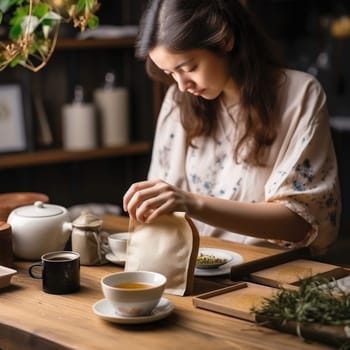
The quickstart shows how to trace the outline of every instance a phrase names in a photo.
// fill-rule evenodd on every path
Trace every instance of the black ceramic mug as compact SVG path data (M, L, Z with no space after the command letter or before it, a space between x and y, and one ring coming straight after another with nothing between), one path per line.
M29 267L29 273L32 278L42 279L42 285L44 292L52 294L66 294L75 292L80 289L80 257L79 253L71 251L58 251L54 252L50 252L42 255L41 262L34 264Z

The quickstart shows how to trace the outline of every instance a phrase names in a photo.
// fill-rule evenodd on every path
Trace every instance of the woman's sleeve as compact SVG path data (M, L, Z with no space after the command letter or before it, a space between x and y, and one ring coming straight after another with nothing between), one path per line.
M305 240L296 244L287 243L293 247L310 245L313 254L322 254L327 247L336 239L339 226L341 205L336 157L330 130L325 94L316 80L307 88L305 97L300 103L300 108L296 109L298 121L291 137L286 137L287 145L281 148L286 151L279 157L279 161L265 187L265 193L267 201L281 203L300 216L310 224L311 229ZM277 242L282 244L287 242Z

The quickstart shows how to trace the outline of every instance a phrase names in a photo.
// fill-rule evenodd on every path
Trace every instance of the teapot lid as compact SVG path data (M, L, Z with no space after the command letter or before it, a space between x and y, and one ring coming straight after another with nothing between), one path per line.
M33 205L23 206L16 209L15 210L16 215L24 217L38 218L55 216L63 214L64 211L62 207L55 205L50 204L46 204L41 201L36 201Z
M85 210L83 210L80 216L76 219L72 223L74 227L85 228L94 228L102 226L103 220L89 211Z

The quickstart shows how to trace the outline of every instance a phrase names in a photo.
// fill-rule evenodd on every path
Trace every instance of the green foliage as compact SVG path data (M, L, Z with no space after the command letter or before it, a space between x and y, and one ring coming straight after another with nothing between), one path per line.
M95 16L90 17L88 21L88 25L89 29L93 29L97 27L98 27L99 23L99 19L98 17L94 15Z
M300 287L296 290L284 288L279 289L273 298L266 299L261 308L253 311L259 314L279 319L283 321L295 321L301 323L308 323L317 322L322 324L337 325L350 325L350 294L345 293L334 287L330 287L333 285L329 279L318 277L312 277L301 281Z
M269 319L279 320L282 324L291 321L295 321L297 325L296 333L301 337L301 333L300 328L302 324L313 323L317 323L325 325L346 326L350 326L350 293L346 293L338 288L335 281L319 276L314 276L301 281L298 289L279 288L273 297L265 299L262 305L258 308L254 307L251 311L257 315L261 315ZM341 349L350 349L350 343L346 342Z
M0 3L0 11L3 13L7 12L10 7L14 5L22 5L22 3L26 0L1 0Z
M33 7L33 16L40 18L44 17L49 11L50 10L49 6L45 3L38 3L37 5Z
M39 60L47 54L52 44L50 33L57 32L59 23L64 20L67 21L67 18L63 18L60 13L56 12L56 9L51 7L49 2L42 0L33 1L31 9L30 0L0 0L0 24L4 24L9 26L9 39L15 45L16 49L11 51L0 51L0 70L3 69L3 65L10 61L10 66L13 67L19 64L26 65L29 55L36 56ZM87 27L91 29L96 28L99 24L99 19L94 13L98 10L99 4L97 0L76 0L74 4L68 3L69 11L69 17L68 21L72 20L75 27L80 27L82 31Z

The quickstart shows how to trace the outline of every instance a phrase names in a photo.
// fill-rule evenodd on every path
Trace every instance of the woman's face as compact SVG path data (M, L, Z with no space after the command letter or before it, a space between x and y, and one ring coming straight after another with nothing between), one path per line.
M227 61L223 58L207 50L201 49L197 49L179 52L174 52L167 49L163 46L157 46L151 50L149 55L153 62L166 74L171 75L176 82L180 91L189 93L209 100L217 98L221 93L225 94L229 94L234 84L229 74Z

